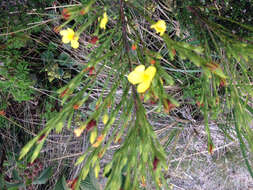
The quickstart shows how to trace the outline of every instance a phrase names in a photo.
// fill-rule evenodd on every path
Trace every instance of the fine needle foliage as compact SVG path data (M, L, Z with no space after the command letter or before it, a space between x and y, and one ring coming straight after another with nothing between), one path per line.
M180 107L185 102L167 89L176 86L179 80L173 72L182 62L190 69L199 70L195 78L199 78L198 93L194 94L194 101L203 117L207 139L206 148L211 155L215 147L209 124L209 120L215 120L219 118L231 118L230 130L236 133L244 160L250 174L253 178L253 172L247 155L248 151L253 151L253 133L251 124L253 115L252 104L253 90L252 86L253 28L250 24L238 21L238 17L232 18L226 10L226 5L233 5L233 1L226 0L224 5L219 1L149 1L123 0L113 1L91 0L82 0L79 4L61 9L62 23L53 29L64 47L78 51L82 46L82 37L88 35L88 31L92 33L89 40L90 51L85 57L85 61L80 65L78 74L74 77L64 86L57 90L58 96L61 100L61 110L53 115L47 122L44 128L21 149L19 160L26 158L32 163L37 159L49 135L53 132L61 133L65 127L78 139L84 134L89 135L89 147L76 161L75 165L81 167L76 178L68 184L71 189L80 189L87 176L94 175L97 179L100 175L107 179L103 189L144 189L148 183L150 188L157 189L170 189L166 174L170 164L168 158L169 153L164 150L177 138L179 132L172 130L166 143L161 143L151 124L146 105L155 105L153 112L170 115L172 110ZM92 111L86 113L86 119L73 128L74 118L89 101L95 87L99 88L100 94ZM119 148L114 152L111 160L101 171L102 160L111 146L120 144ZM177 35L170 35L175 21L178 25ZM157 6L163 14L159 16L155 13ZM66 184L64 177L56 185ZM231 139L230 135L224 129L224 136ZM101 76L105 74L103 83L99 80ZM97 127L102 124L102 128Z

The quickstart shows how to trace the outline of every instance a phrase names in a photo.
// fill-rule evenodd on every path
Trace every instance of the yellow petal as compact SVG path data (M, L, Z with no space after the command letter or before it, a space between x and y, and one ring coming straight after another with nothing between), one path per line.
M128 79L130 83L135 84L141 83L144 79L144 72L145 66L143 70L140 70L140 66L136 71L136 69L133 71L128 75Z
M80 127L74 130L74 132L75 136L78 137L81 135L85 128L81 127Z
M156 24L151 25L151 29L152 28L156 30L156 33L160 33L160 37L161 36L165 33L166 29L166 24L164 20L160 20L155 23Z
M79 46L79 42L76 40L71 40L71 47L75 49L77 49Z
M109 119L108 113L107 115L106 113L103 117L102 122L103 120L104 125L106 125Z
M144 65L141 65L137 66L134 70L134 71L143 72L145 70L145 66Z
M70 40L67 35L66 35L62 37L62 42L66 44L70 42Z
M138 85L137 90L138 93L143 93L150 87L151 83L151 81L149 80L147 81L142 82Z
M73 29L69 28L67 28L68 35L74 36L75 32L74 33Z
M144 75L149 77L147 77L148 80L152 80L154 77L156 73L156 68L154 66L150 66L144 71Z
M102 29L106 29L106 25L108 21L108 17L106 12L104 12L103 17L100 23L100 28Z
M61 36L66 36L68 32L67 30L61 30L60 33Z

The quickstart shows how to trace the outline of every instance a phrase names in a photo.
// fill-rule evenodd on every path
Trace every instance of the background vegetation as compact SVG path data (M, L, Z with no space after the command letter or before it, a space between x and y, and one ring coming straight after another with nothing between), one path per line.
M253 107L252 97L253 19L253 5L251 0L235 1L231 0L215 1L196 0L188 1L103 1L51 1L26 0L21 1L1 1L0 5L3 9L0 20L0 189L75 189L79 183L80 189L157 189L161 188L174 189L253 189L252 156L253 144L252 121ZM154 64L158 71L150 89L145 95L137 94L134 88L125 77L139 64L149 65ZM64 23L65 27L84 28L79 38L80 45L78 49L62 43L61 37L56 29ZM167 30L165 36L159 36L150 26L160 19L167 21ZM106 134L106 138L98 148L92 147L91 138L100 134ZM105 30L99 28L99 23L105 10L110 18ZM86 129L79 138L75 135L74 130L86 125ZM94 2L88 13L83 15L81 11L88 6L90 2ZM74 14L73 19L67 18L64 9ZM104 121L105 114L109 117L109 122ZM132 180L131 186L127 183Z

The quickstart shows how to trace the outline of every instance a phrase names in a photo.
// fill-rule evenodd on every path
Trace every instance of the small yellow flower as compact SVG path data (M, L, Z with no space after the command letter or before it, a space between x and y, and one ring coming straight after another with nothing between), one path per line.
M102 122L103 120L104 125L106 125L109 119L108 113L107 115L106 113L103 117Z
M61 29L60 34L62 37L62 42L66 44L69 43L71 43L71 47L75 48L75 49L79 47L79 41L78 43L79 37L80 36L76 36L74 31L72 30L74 29L68 28L66 30L62 30Z
M103 17L100 23L100 28L105 30L106 29L106 25L108 22L108 17L106 12L104 12Z
M143 65L138 65L128 76L128 78L129 82L135 85L136 84L138 84L137 88L137 92L139 93L143 93L149 88L154 77L156 73L156 68L153 66L149 66L145 71L145 66Z
M84 126L80 126L80 127L75 129L74 132L75 136L78 137L82 134L86 127L86 125L82 125Z
M161 36L165 33L166 29L166 24L164 20L160 20L155 23L156 24L151 25L151 28L154 28L156 31L156 33L160 33L160 37Z

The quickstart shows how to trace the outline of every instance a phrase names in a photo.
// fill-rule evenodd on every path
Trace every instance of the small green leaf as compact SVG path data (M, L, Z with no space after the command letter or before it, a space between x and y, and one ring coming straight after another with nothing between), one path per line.
M18 170L13 169L12 172L12 176L14 180L22 181L20 180L22 180L19 175L17 171Z
M5 186L4 179L4 178L2 174L0 174L0 189L4 189L4 184Z
M37 138L35 138L33 139L26 144L22 149L20 153L20 155L19 160L23 158L28 152L32 147L37 140Z
M25 186L26 185L22 182L14 183L10 183L6 182L6 186L8 190L17 190L21 188L24 188Z
M54 188L54 190L68 190L68 189L65 177L63 176L61 176L59 180L57 182Z
M225 75L220 67L218 67L215 71L214 69L214 74L215 74L221 78L224 79L228 78L225 76L227 75Z
M33 184L45 184L50 177L51 177L52 173L52 167L50 167L46 169L40 174L40 176L35 179L32 183Z
M100 190L98 180L96 178L93 170L91 170L85 179L86 180L82 180L80 184L80 188L83 190Z

